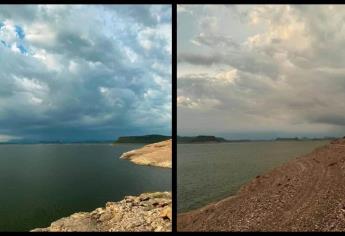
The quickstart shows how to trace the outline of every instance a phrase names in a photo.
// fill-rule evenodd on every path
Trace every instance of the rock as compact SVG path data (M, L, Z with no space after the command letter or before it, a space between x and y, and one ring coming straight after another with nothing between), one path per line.
M48 228L38 228L31 231L33 232L65 232L106 231L110 232L127 231L163 231L167 232L171 231L172 223L171 210L171 206L166 206L166 204L171 204L171 192L156 192L154 193L146 193L139 196L129 196L118 202L107 202L104 208L98 208L91 212L82 212L76 213L68 217L62 218L54 222ZM139 204L131 204L136 202ZM128 202L129 198L131 202Z
M163 227L162 226L158 226L154 231L156 232L160 232L163 231Z
M167 207L165 208L161 211L161 212L160 216L164 219L168 219L172 220L172 209L171 207Z
M105 213L107 214L102 214L99 219L99 221L107 221L111 219L112 217L113 219L113 215L109 213Z

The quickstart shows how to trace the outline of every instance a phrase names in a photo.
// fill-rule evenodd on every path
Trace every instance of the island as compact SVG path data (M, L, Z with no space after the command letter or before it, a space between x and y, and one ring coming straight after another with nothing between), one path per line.
M177 136L177 143L214 143L227 142L227 140L223 138L214 136L200 135L198 136L190 136L192 137L184 136Z
M154 134L152 135L134 136L128 136L120 137L112 144L127 143L144 143L142 144L154 143L164 141L172 138L170 137L172 136L158 135Z

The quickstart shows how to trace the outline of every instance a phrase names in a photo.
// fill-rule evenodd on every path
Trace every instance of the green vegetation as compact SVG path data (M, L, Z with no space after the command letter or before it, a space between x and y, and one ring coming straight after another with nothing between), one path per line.
M205 136L199 135L201 136L191 137L187 137L177 136L177 143L197 143L214 142L218 142L216 143L223 142L228 142L224 138L212 136Z
M171 139L171 136L157 135L145 135L143 136L129 136L119 137L118 140L115 141L114 144L123 143L144 143L146 144L159 142Z

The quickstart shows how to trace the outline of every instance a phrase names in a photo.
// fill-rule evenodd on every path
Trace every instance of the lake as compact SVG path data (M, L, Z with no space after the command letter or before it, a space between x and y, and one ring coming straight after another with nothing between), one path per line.
M163 191L171 191L172 183L171 169L136 165L126 160L118 159L122 153L144 146L137 144L121 144L114 146L107 144L38 144L36 145L0 145L0 231L27 231L39 227L47 227L53 221L80 211L91 211L99 207L104 207L106 202L122 200L126 195L137 195L144 192Z
M209 203L217 201L234 194L238 191L241 186L255 177L286 162L291 159L310 152L317 147L327 144L329 141L273 141L269 142L252 142L230 143L206 144L177 144L177 208L179 213L189 211L193 209L201 207Z

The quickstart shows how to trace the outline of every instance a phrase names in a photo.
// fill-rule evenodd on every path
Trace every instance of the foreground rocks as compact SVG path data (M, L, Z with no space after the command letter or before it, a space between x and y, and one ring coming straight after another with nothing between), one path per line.
M98 208L91 212L80 212L53 222L48 228L38 228L31 231L34 232L67 232L106 231L110 232L123 231L171 231L172 220L171 193L169 192L156 192L154 193L145 193L138 196L127 196L124 200L117 202L108 202L104 208Z
M142 148L127 152L123 154L120 158L129 160L136 164L143 165L157 166L160 167L171 168L172 166L172 141L170 140L166 140L168 141L164 141L152 144L146 145Z
M257 177L241 188L237 195L228 198L194 211L178 215L177 226L179 231L345 231L345 139L333 140L329 145L318 148L311 153L293 160L263 175Z

